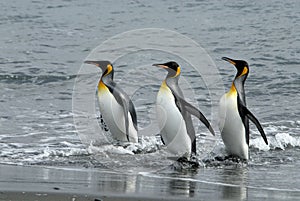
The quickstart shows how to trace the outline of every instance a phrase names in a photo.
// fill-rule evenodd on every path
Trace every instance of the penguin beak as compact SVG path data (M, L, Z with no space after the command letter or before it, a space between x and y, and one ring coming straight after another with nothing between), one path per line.
M84 63L89 64L96 65L97 67L101 67L100 66L99 62L95 61L91 61L87 60L88 61L84 61Z
M227 57L222 57L222 60L224 60L234 65L235 67L236 63L234 60Z
M152 66L160 67L161 68L168 69L169 67L162 64L153 64Z

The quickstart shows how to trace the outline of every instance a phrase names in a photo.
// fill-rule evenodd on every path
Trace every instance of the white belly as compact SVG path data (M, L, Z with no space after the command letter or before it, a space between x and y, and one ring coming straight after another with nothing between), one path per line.
M189 157L191 153L191 140L187 133L186 125L184 120L182 116L175 103L174 97L169 89L165 87L161 87L158 93L157 98L157 108L156 106L158 124L160 129L163 140L166 145L168 150L175 155L180 156L178 157L184 156Z
M106 91L98 91L98 98L100 110L101 113L105 122L109 128L110 131L114 139L120 141L127 142L126 130L125 125L125 120L123 108L121 106L115 99L111 93L110 94L108 90ZM134 127L132 119L130 114L128 111L129 129L129 138L130 142L138 143L137 131Z
M238 111L237 102L237 94L235 93L232 94L228 93L222 96L220 101L219 120L219 126L221 133L222 139L225 145L227 152L230 154L238 156L244 159L248 159L248 146L246 142L245 129L244 125Z

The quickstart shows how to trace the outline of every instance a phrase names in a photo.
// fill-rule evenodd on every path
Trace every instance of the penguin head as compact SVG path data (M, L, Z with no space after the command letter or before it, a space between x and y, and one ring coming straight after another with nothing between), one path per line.
M96 61L86 60L88 61L84 61L84 63L91 64L92 64L100 68L101 68L103 73L102 76L105 76L111 74L113 75L114 69L113 71L113 67L110 61Z
M153 64L153 66L154 66L166 69L168 72L167 78L174 78L179 77L181 71L180 67L176 62L172 61L169 62L161 64Z
M249 72L249 67L247 62L243 60L236 60L226 57L222 57L222 59L232 64L236 67L237 71L236 78L242 78L242 80L246 80L247 77Z

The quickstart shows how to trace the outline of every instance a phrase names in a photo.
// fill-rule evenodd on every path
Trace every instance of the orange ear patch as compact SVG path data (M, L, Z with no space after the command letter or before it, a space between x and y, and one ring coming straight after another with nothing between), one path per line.
M243 71L240 76L242 76L248 73L248 68L246 67L244 67Z
M112 65L108 64L107 67L107 73L104 75L109 75L107 74L111 73L112 69L113 69Z
M174 76L171 76L174 78L180 75L181 71L180 67L178 65L176 73Z
M181 70L179 66L178 65L177 70L175 77L176 77L180 74Z

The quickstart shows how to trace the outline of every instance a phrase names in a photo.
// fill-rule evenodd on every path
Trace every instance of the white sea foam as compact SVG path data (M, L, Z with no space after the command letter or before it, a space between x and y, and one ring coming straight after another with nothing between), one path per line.
M299 147L300 145L300 139L299 137L295 137L290 135L287 133L278 133L280 134L276 134L275 138L278 143L278 146L282 149L284 150L285 148L290 146L293 147Z
M88 152L92 154L106 153L115 154L127 154L132 155L136 153L149 153L154 152L160 149L161 143L157 139L155 136L146 136L140 138L139 143L127 143L109 144L100 146L96 146L92 143L90 144L88 148Z
M285 133L279 133L274 136L275 137L272 136L268 138L269 143L270 144L266 145L261 137L260 137L253 139L250 140L250 146L251 148L255 148L260 150L265 151L271 150L278 149L284 150L289 147L300 147L300 137L289 135L291 134Z
M91 144L88 148L88 152L91 154L96 154L96 155L101 153L101 154L105 153L118 154L127 154L131 155L135 154L133 152L128 150L121 146L115 146L111 144L100 146L95 146Z

